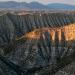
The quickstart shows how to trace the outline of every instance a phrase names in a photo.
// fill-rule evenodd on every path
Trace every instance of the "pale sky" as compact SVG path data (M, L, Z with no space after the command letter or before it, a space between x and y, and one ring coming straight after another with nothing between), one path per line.
M44 4L53 3L63 3L73 5L75 5L75 0L0 0L1 1L12 1L25 2L29 2L27 3L34 1L40 2Z

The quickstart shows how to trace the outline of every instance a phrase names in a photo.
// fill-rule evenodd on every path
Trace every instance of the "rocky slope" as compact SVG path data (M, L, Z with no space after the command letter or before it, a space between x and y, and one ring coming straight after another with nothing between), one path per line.
M75 43L74 41L73 48L71 45L71 47L66 44L65 34L63 30L61 33L61 37L62 35L61 42L60 41L58 35L59 35L57 30L56 29L55 34L54 41L53 41L51 36L51 32L47 31L43 31L42 32L41 28L51 28L51 29L55 28L53 27L58 28L75 23L75 14L56 13L42 14L32 14L22 15L18 15L7 13L8 14L1 15L0 18L0 41L1 55L6 56L0 58L0 62L3 66L2 67L0 66L2 71L7 69L5 68L8 67L7 68L10 73L13 69L14 74L16 75L15 72L19 72L19 70L17 67L21 68L21 71L19 75L36 75L36 74L41 75L51 75L58 71L60 66L64 66L69 63L73 61L70 59L67 60L67 58L73 58L75 47L74 49ZM24 38L18 39L18 38L23 36L24 35L28 34L33 32L34 33L35 30L36 34L40 34L40 36L39 38L36 36L38 38L34 38L33 39L34 35L33 35L32 34L30 35L32 38L27 38L27 37L23 39ZM36 31L36 30L39 29L41 30L40 33ZM17 70L18 69L18 71L15 70L15 66ZM9 67L6 66L12 65ZM5 71L7 74L8 75L7 71ZM12 75L13 75L13 73L9 74ZM11 67L14 66L14 68ZM4 60L1 59L3 58ZM65 58L66 60L63 59ZM19 40L16 40L17 39ZM7 62L8 61L10 62ZM2 64L3 63L5 64ZM62 65L63 64L65 65Z

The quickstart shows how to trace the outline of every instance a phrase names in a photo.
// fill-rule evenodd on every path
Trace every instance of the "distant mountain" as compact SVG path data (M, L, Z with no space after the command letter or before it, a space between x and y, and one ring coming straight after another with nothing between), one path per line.
M54 3L46 5L50 8L54 9L58 9L71 10L75 10L75 6L73 5L64 4L58 3Z
M27 5L29 5L27 3L23 2L19 3L21 2L9 1L7 2L0 2L0 9L29 9Z
M50 8L40 3L36 2L27 3L25 2L17 2L13 1L10 1L6 2L0 2L0 9L45 9Z
M36 2L27 3L25 2L17 2L13 1L9 1L7 2L0 2L0 9L54 9L58 10L56 9L60 10L58 9L71 10L75 10L75 6L71 5L63 4L58 3L54 3L46 5Z
M32 2L28 4L30 8L35 9L48 9L50 8L40 3L36 2Z

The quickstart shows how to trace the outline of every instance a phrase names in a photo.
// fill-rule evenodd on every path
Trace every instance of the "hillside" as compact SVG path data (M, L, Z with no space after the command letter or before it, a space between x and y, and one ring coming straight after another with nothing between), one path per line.
M20 75L37 75L35 74L42 75L50 75L48 74L54 75L55 72L57 75L60 73L60 68L62 68L66 66L75 60L75 32L75 13L40 13L35 13L22 15L7 13L0 15L0 75ZM68 68L67 72L69 70ZM71 67L70 64L69 66ZM61 36L61 40L60 38Z

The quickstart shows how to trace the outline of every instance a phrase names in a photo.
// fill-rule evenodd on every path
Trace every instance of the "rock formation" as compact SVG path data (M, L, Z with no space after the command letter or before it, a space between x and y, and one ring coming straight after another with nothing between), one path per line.
M65 29L64 27L69 25L75 23L75 14L57 13L39 14L34 14L18 15L7 13L8 14L1 15L0 18L0 47L1 49L4 53L1 54L0 60L0 64L3 64L0 67L0 71L1 75L4 75L3 71L4 73L5 71L7 75L36 75L52 75L60 69L57 67L63 66L67 64L64 59L65 57L65 59L74 54L74 49L75 43L73 39L72 41L74 42L72 46L68 45L69 41L71 44L71 40L68 40L67 42L64 30ZM59 37L59 33L58 29L62 30L61 31L61 38ZM66 63L63 65L62 66L62 61ZM52 32L54 32L54 38L52 33ZM66 60L70 62L72 61L68 60ZM9 70L9 74L8 73ZM16 69L18 70L15 70Z

